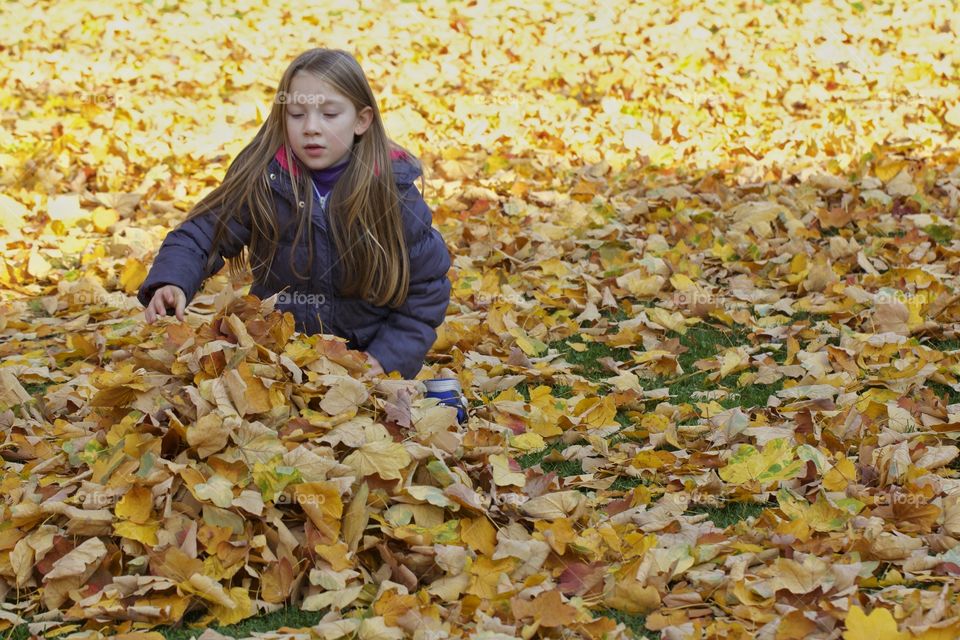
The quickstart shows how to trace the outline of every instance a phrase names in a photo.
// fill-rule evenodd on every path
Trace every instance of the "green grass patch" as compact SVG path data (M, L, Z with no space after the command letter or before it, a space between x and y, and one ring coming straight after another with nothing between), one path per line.
M710 358L730 347L750 344L745 328L723 329L707 325L693 327L682 335L672 332L668 332L668 339L676 338L686 350L678 356L678 362L686 373L681 377L641 379L641 385L645 388L656 388L667 386L680 402L689 402L693 392L704 389L704 379L709 373L696 371L694 364L698 360ZM576 335L569 339L554 341L549 346L559 351L567 361L574 365L574 371L594 383L613 376L612 372L598 362L600 358L609 357L618 362L630 363L632 359L629 348L614 348L602 343L583 341ZM570 346L570 342L583 344L586 348L582 351L576 351ZM558 397L566 397L555 392ZM565 393L570 387L564 387Z
M726 409L738 406L746 410L767 405L768 398L783 389L784 379L779 380L775 383L765 385L749 384L741 388L737 388L737 375L731 375L718 382L709 383L705 380L710 372L701 372L673 384L668 387L675 403L692 403L702 401L694 398L694 393L712 388L726 387L730 394L718 401Z
M576 373L594 382L613 376L612 372L598 362L601 358L610 357L619 362L629 362L631 358L629 349L621 348L612 348L604 343L582 341L579 336L573 336L568 339L554 341L549 344L550 348L556 349L561 353L565 360L573 365ZM582 351L578 351L570 346L571 342L583 344L586 348Z
M618 322L626 320L630 318L630 314L622 308L619 308L613 311L606 309L600 312L601 317L609 321L613 321ZM634 303L634 307L648 307L653 306L653 303L646 303L642 302L638 304Z
M932 339L921 343L925 346L929 348L945 352L960 350L960 339Z
M31 636L28 627L25 625L20 625L4 632L0 635L4 640L28 640Z
M759 516L770 505L746 502L730 502L720 507L701 504L695 504L688 509L687 513L706 513L709 519L719 528L724 528L746 519Z
M551 395L556 398L569 398L573 396L573 387L566 385L551 385ZM540 386L540 383L519 382L514 388L523 398L526 402L530 402L530 386ZM483 401L477 400L474 404L483 404Z
M579 475L583 474L582 462L578 460L566 460L558 462L541 462L541 468L547 472L555 472L558 476L563 477Z
M625 492L633 489L638 486L645 484L645 482L642 478L629 476L619 476L610 487L610 490L615 491L621 491Z
M946 404L953 404L960 403L960 392L956 391L952 388L941 383L930 381L926 382L927 387L934 391L935 394L945 400Z
M551 393L554 397L567 399L573 396L573 388L568 385L559 384L555 385L551 388Z
M273 631L283 627L298 628L309 627L318 624L326 611L313 612L304 611L296 607L287 607L275 612L249 618L236 624L222 627L217 626L209 627L222 634L235 638L249 637L253 632L262 632ZM198 637L207 628L173 627L168 626L155 629L169 640L188 640L193 637ZM189 621L195 621L199 615Z
M794 314L791 318L792 322L806 321L810 321L811 324L815 324L822 321L829 321L832 317L828 314L814 313L805 311L801 311Z
M660 636L650 631L645 628L645 616L638 614L632 614L615 609L607 608L593 611L598 615L605 616L625 625L630 633L636 638L647 638L652 639Z
M33 383L24 385L24 390L32 396L41 395L45 393L46 389L52 385L52 382L45 383Z
M515 458L523 470L539 464L545 472L553 471L559 476L563 477L583 474L582 462L578 460L552 461L544 462L544 458L554 451L560 451L568 446L558 440L540 451L533 452L519 456ZM586 444L586 441L581 441L576 444Z
M725 408L731 408L737 406L747 409L766 406L770 396L774 395L783 389L784 378L772 384L749 384L742 388L736 388L734 383L731 387L731 393L720 401L721 406Z
M622 410L618 410L615 416L615 420L624 428L632 428L635 423L627 413Z
M35 316L46 317L51 317L47 310L43 306L41 300L37 299L32 299L26 304L30 310Z
M953 240L954 234L951 226L947 225L940 225L932 224L923 227L923 231L932 239L939 244L944 245L948 245Z
M690 328L683 335L672 332L667 333L669 338L677 338L682 345L689 349L679 356L678 360L683 368L688 371L693 368L693 363L698 360L711 357L728 348L750 344L746 329L739 326L732 329L722 329L708 324L700 324Z

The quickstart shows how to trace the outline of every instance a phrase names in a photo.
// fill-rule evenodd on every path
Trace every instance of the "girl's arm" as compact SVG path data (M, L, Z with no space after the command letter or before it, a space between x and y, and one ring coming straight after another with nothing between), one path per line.
M211 250L217 220L213 212L209 211L183 222L167 234L155 258L147 277L138 291L138 299L145 307L149 304L156 289L168 284L176 285L184 292L187 305L193 299L207 277L218 272L225 264L224 258L235 258L250 241L250 229L235 215L229 221L210 272L206 272L206 263Z
M413 378L420 371L424 358L436 339L436 328L441 325L445 317L450 298L451 284L447 276L451 263L449 253L442 237L431 225L432 213L415 186L411 185L400 197L407 237L410 266L410 284L407 298L403 305L391 311L366 349L380 364L385 372L399 371L404 378Z

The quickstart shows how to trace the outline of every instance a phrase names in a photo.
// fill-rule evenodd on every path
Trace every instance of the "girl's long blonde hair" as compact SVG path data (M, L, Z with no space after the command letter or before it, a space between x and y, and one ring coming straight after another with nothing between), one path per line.
M293 211L298 220L294 246L307 234L309 259L305 275L299 272L291 254L290 269L299 278L309 277L314 259L313 234L310 230L310 212L314 205L311 172L292 152L287 142L286 101L278 97L291 95L291 79L299 70L312 73L326 81L351 101L358 113L367 106L373 110L373 120L362 136L355 136L347 167L329 195L329 224L339 258L340 272L339 293L344 296L364 298L377 305L399 306L406 300L410 270L400 208L400 199L391 166L391 150L403 150L387 137L376 101L360 65L352 55L342 50L318 48L306 51L295 59L283 74L269 115L253 139L231 163L221 184L202 199L188 214L188 219L210 211L216 215L217 223L207 269L211 269L229 220L242 211L249 215L250 237L249 248L228 261L231 278L237 278L249 266L256 280L265 275L275 256L279 232L267 168L279 148L283 147L290 173L294 198ZM302 200L306 206L297 207Z

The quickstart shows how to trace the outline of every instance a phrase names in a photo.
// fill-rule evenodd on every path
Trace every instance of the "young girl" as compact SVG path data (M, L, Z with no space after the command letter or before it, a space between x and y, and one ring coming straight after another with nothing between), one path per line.
M451 288L447 275L451 262L444 240L431 226L432 214L413 182L422 173L417 161L387 137L374 96L359 63L345 51L317 48L299 55L283 74L271 112L253 140L234 158L221 184L198 203L184 222L167 235L138 294L148 324L171 309L182 322L184 309L208 276L218 272L230 258L230 274L235 276L249 264L255 280L249 292L263 299L277 293L277 309L292 311L298 331L331 333L346 338L350 347L367 353L373 374L397 370L405 379L416 376L445 316Z

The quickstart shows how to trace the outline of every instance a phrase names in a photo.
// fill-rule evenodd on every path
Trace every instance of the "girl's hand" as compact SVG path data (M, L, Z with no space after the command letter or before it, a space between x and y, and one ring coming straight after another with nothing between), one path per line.
M365 354L371 366L364 374L367 377L372 377L382 375L384 371L381 365L377 359L370 354L365 352Z
M184 310L186 306L186 299L184 291L176 285L166 285L156 290L152 299L145 310L145 318L147 323L153 323L155 319L161 316L165 316L168 308L174 308L177 319L182 322L184 319Z

